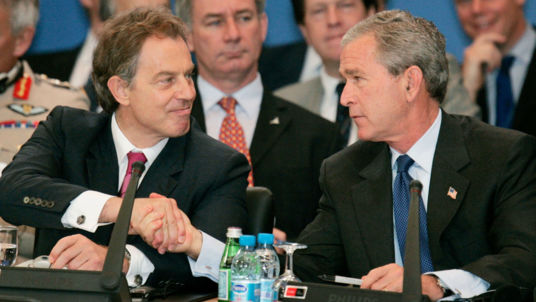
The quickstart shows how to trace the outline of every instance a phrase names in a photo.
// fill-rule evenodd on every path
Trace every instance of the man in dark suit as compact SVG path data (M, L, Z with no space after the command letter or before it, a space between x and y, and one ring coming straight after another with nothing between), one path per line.
M465 32L474 41L465 50L462 70L463 74L464 85L473 99L481 108L484 121L497 126L519 130L536 136L536 120L533 115L536 110L536 88L534 84L536 80L536 29L529 23L524 14L524 7L525 1L512 1L506 0L484 1L477 0L467 1L454 1L460 22Z
M199 74L197 81L199 97L194 103L192 114L199 122L202 128L211 136L226 142L246 154L252 166L252 174L249 178L251 184L268 187L272 191L275 204L276 230L276 238L285 239L284 231L290 240L295 238L299 233L314 217L320 195L318 176L321 161L336 151L340 145L335 125L264 90L257 69L257 62L267 29L267 18L264 12L264 0L235 0L231 1L201 0L192 1L185 0L176 2L178 15L191 27L191 49L195 52ZM228 108L225 102L233 101L233 108ZM228 135L234 131L238 136Z
M350 115L358 125L360 141L327 159L322 166L320 180L323 193L317 217L300 235L298 241L309 246L295 257L295 271L302 280L316 280L318 274L340 274L363 278L362 288L401 292L405 239L409 202L408 184L413 178L422 182L420 244L423 293L436 300L452 293L462 297L469 297L508 284L532 289L536 284L536 161L536 140L531 136L515 131L496 128L468 117L452 116L439 109L445 94L448 75L445 53L445 39L431 22L400 11L384 11L366 19L348 31L343 39L340 70L346 81L341 102L349 107Z
M248 165L243 155L202 133L190 117L191 106L196 94L191 74L194 68L186 42L183 23L168 10L139 9L108 22L94 56L93 77L104 113L98 114L62 107L53 110L48 119L39 126L32 137L20 150L12 164L7 167L0 183L0 214L12 223L32 225L40 229L36 245L36 254L49 253L53 268L101 270L111 232L111 224L115 222L122 201L121 197L128 182L130 168L134 160L145 161L146 167L136 197L131 222L131 234L129 238L123 268L130 285L151 284L171 279L184 283L192 281L198 262L202 260L208 244L224 245L213 238L224 241L227 226L244 227L247 219L244 201ZM209 260L218 264L220 258L209 256Z

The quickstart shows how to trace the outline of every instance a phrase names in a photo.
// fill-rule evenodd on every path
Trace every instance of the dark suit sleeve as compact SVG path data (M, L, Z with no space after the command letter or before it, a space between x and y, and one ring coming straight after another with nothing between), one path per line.
M303 243L307 245L307 249L295 251L294 259L294 269L299 278L303 281L321 281L316 277L320 274L328 274L347 275L343 244L341 238L337 220L337 215L329 191L326 187L326 179L327 161L324 161L320 173L320 184L323 194L320 200L318 213L314 220L308 225L300 235L297 242Z
M523 136L511 147L510 156L501 170L503 174L497 175L499 179L494 200L490 205L490 224L488 228L488 237L494 253L480 258L462 268L490 282L492 287L496 287L508 284L532 288L536 285L536 140L528 136Z
M221 169L211 169L209 178L212 178L211 183L206 189L191 189L199 191L196 200L192 208L186 212L190 219L193 226L219 240L224 242L227 227L234 226L245 228L247 221L247 212L245 206L246 177L249 171L249 166L244 156L237 152L232 152L223 160ZM156 270L150 275L147 283L153 285L160 280L174 280L192 286L200 282L206 282L206 278L193 278L186 254L168 253L160 256L156 250L144 243L140 238L136 237L132 243L145 254L154 265ZM180 208L181 204L180 199L177 198ZM204 281L198 279L205 279Z
M13 160L4 170L0 182L0 215L10 222L16 224L26 224L41 228L63 228L60 221L63 214L73 199L87 189L83 187L67 183L61 176L63 168L61 163L64 150L64 136L62 132L62 123L64 108L58 107L52 111L47 120L41 123L27 143L22 147Z

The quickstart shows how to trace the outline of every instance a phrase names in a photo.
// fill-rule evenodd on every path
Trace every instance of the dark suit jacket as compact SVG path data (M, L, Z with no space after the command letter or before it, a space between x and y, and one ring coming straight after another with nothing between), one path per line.
M429 192L427 218L430 249L435 270L462 268L490 282L492 287L508 284L513 284L532 289L536 284L536 142L533 137L514 131L496 128L467 117L453 116L443 113L443 117L433 163ZM387 144L361 141L326 159L322 167L320 180L323 193L317 217L301 234L298 241L307 244L308 248L295 254L295 271L304 280L315 280L319 273L349 275L357 278L367 274L371 269L394 262L392 179L390 152ZM458 192L455 200L446 195L450 186Z
M536 45L535 46L532 57L528 67L527 72L517 104L514 110L514 115L512 121L512 129L514 129L536 136L536 119L533 117L536 110ZM481 107L483 120L488 123L488 114L487 95L486 84L479 91L477 95L477 104Z
M97 243L107 245L111 232L111 226L99 227L95 234L75 229L65 229L59 221L73 198L89 189L113 195L118 194L118 164L111 132L111 116L58 106L37 129L31 139L23 146L10 165L5 169L0 181L0 215L11 223L31 225L41 229L36 245L36 254L47 254L60 238L77 233L81 233ZM245 227L247 218L244 200L247 174L249 167L243 155L204 134L197 128L192 126L190 131L182 137L171 138L147 172L136 194L137 197L148 197L152 191L176 199L178 207L186 213L194 226L220 240L225 241L226 227L231 226ZM184 283L192 278L187 258L184 254L167 253L161 256L138 236L130 236L128 241L139 249L155 264L155 270L149 279L149 283L170 279L174 279ZM24 203L25 198L43 202Z
M323 159L336 152L341 144L336 126L332 123L265 91L263 98L259 115L250 149L254 181L255 185L268 187L272 191L275 205L276 226L285 231L290 239L294 239L314 217L318 206L318 201L321 195L318 180L320 166ZM198 93L198 98L194 103L192 114L199 122L202 129L206 131L204 115L201 101ZM271 121L278 116L279 123L274 125Z
M299 81L306 55L307 45L304 41L301 41L296 43L266 48L263 49L259 60L259 71L262 77L262 81L265 88L272 91L289 84L294 83Z

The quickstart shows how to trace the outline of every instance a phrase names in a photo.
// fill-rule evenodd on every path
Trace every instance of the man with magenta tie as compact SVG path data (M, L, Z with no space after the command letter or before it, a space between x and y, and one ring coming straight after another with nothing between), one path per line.
M193 65L187 45L183 23L167 9L145 9L138 9L109 21L105 26L94 56L92 75L104 114L99 114L63 107L56 108L22 147L0 181L0 215L11 223L35 226L38 230L35 255L50 254L51 267L87 270L101 270L113 224L116 220L124 192L131 175L131 164L136 161L144 161L146 168L137 191L131 221L131 226L123 268L130 285L155 284L163 280L173 280L182 283L194 282L193 271L206 254L205 244L223 245L227 226L245 227L247 216L244 200L249 167L244 155L200 132L190 114L196 93L192 79Z

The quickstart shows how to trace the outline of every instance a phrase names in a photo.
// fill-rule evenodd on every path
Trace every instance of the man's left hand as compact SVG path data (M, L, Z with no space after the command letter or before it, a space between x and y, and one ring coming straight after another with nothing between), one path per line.
M361 286L362 289L367 289L398 292L402 292L404 268L394 263L392 263L387 265L376 268L370 271L367 275L362 277L363 282ZM421 275L422 289L422 293L429 296L434 301L443 298L443 290L438 286L436 277L431 275Z
M107 247L99 245L95 243L83 235L77 234L60 239L56 244L50 253L49 260L52 268L60 269L66 267L73 270L102 270L107 251Z

